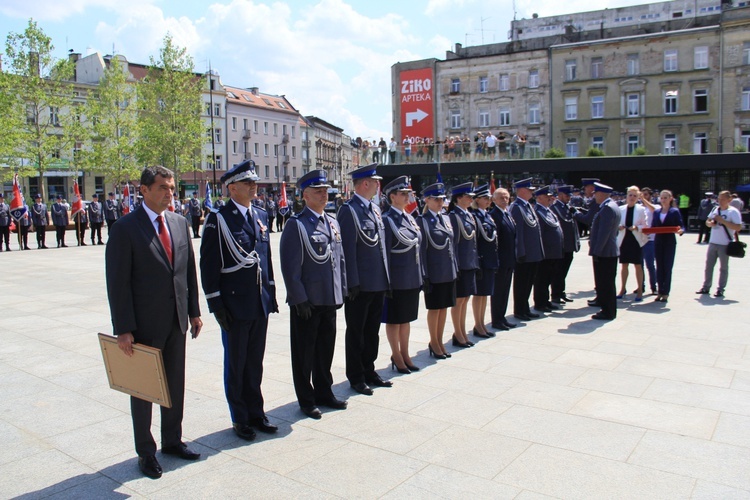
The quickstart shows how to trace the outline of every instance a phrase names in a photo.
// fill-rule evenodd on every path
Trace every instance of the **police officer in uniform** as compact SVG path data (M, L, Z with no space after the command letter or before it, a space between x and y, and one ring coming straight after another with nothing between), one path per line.
M455 256L459 272L456 283L456 304L451 310L451 317L454 329L452 341L453 346L465 348L475 345L468 338L465 326L469 297L476 293L476 275L479 268L479 259L477 251L477 231L476 222L473 216L468 210L473 200L474 195L472 181L455 186L452 190L451 203L453 207L450 213L451 224L454 229L454 242Z
M574 253L580 251L580 240L577 223L573 218L574 208L570 206L571 198L572 186L568 185L562 185L557 188L557 198L552 205L551 208L557 217L563 232L563 256L560 266L552 280L551 289L552 303L561 304L574 301L566 295L566 279L573 259Z
M241 438L249 441L255 438L254 427L263 432L276 432L277 427L269 422L264 412L261 385L269 314L278 312L268 229L268 217L263 209L250 206L258 188L258 178L253 160L245 160L220 177L229 190L231 202L219 209L211 210L206 220L201 243L201 279L209 308L221 327L221 337L224 348L224 387L235 433Z
M554 192L548 185L535 190L536 203L535 208L541 232L544 258L539 265L534 285L534 309L541 312L549 312L560 307L550 303L550 287L553 278L558 271L562 259L563 233L556 215L550 208Z
M346 327L346 374L352 388L361 394L373 395L370 385L389 388L393 384L381 378L375 370L374 364L378 354L379 340L379 330L385 292L389 289L389 274L384 237L384 227L380 210L377 204L370 201L378 192L380 178L376 173L377 164L373 163L351 171L355 194L338 211L338 221L341 228L346 266L348 294L345 305Z
M101 235L101 231L103 224L103 209L98 199L98 195L96 193L92 195L92 200L87 208L89 221L91 228L91 232L90 236L92 245L96 244L100 245L104 245ZM94 243L96 239L97 243Z
M598 205L594 196L594 184L601 180L597 178L582 178L583 190L583 201L584 205L582 209L577 209L573 217L579 224L580 233L583 237L586 233L590 233L590 227L598 211ZM589 305L594 306L597 304L597 297L588 301Z
M37 194L35 197L35 202L31 208L31 216L36 234L38 249L46 249L48 248L45 243L46 235L46 227L49 221L49 218L46 204L43 203L41 194Z
M265 208L269 216L269 227L273 227L274 221L277 215L277 208L276 204L270 194L267 199L265 204ZM273 230L270 231L273 232Z
M80 211L79 211L73 215L75 222L75 226L78 246L88 246L85 242L85 233L88 226L88 217L87 212L85 207Z
M174 212L181 215L184 213L182 204L177 193L175 193L173 199L173 204Z
M613 320L616 316L616 286L617 262L619 254L619 247L616 242L621 218L618 206L610 197L612 187L596 182L594 186L594 195L599 208L592 222L589 241L589 253L592 257L594 270L595 285L597 292L596 306L601 307L601 311L593 315L591 319L602 320Z
M193 196L188 203L188 212L191 218L191 224L194 238L200 238L199 233L202 210L200 201L197 197L198 193L193 191L192 196Z
M28 246L28 233L30 229L31 225L31 219L29 213L28 206L26 206L25 211L22 217L18 220L16 224L20 233L19 250L31 250Z
M102 206L105 220L107 224L108 232L111 228L112 224L120 217L121 213L121 208L119 204L115 198L115 195L112 191L108 193L108 198Z
M61 195L56 196L56 201L52 206L52 220L56 230L56 237L57 247L68 247L65 243L65 234L69 220L68 211L63 203L63 199Z
M340 410L346 409L347 403L336 398L332 391L333 378L331 372L336 334L336 310L342 306L347 293L347 279L341 231L335 218L324 211L330 186L324 170L313 170L299 179L297 186L307 204L300 212L292 216L283 229L280 242L281 269L287 292L287 302L290 308L290 330L292 371L295 390L301 411L310 418L320 419L322 415L318 405Z
M235 433L242 439L251 440L255 437L254 427L263 432L272 433L277 431L277 427L270 423L264 412L261 385L269 313L278 312L267 216L264 210L250 205L256 194L258 177L253 160L245 160L220 177L230 193L231 202L219 209L213 209L207 217L200 251L201 280L210 311L214 314L220 326L224 351L224 386Z
M535 211L529 202L533 195L532 177L513 183L517 196L509 209L516 226L516 257L515 278L513 284L514 310L514 317L523 321L528 321L540 316L531 312L528 301L533 287L540 262L544 259L544 253L538 217Z
M503 188L498 188L493 195L493 207L489 212L496 224L498 245L497 250L499 267L495 275L495 280L493 292L491 299L491 325L493 329L506 331L517 326L506 319L506 315L513 275L516 263L515 252L515 241L516 229L515 222L509 212L509 192Z
M9 246L10 230L10 207L4 200L4 195L0 190L0 252L3 250L2 245L4 241L6 251L11 251Z
M472 307L475 324L472 331L473 335L483 338L494 337L495 333L485 328L485 317L487 301L487 297L493 295L495 280L495 275L499 267L498 252L497 229L496 223L488 211L491 204L491 196L489 183L475 189L474 207L473 215L477 223L477 248L480 269L476 278L476 293L472 299Z
M223 199L223 195L219 194L217 199L214 204L214 208L218 210L226 205L226 201Z

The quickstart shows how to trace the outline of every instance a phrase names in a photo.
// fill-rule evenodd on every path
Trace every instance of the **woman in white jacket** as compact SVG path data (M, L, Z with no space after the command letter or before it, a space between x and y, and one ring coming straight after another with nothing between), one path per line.
M626 285L629 273L629 264L633 265L635 269L636 279L638 286L634 302L641 302L643 290L643 257L642 248L648 240L648 236L641 231L647 226L647 215L644 207L637 204L641 192L637 186L630 186L627 190L627 201L625 205L620 206L621 220L618 236L618 244L620 249L621 277L621 287L617 298L622 299L626 293Z

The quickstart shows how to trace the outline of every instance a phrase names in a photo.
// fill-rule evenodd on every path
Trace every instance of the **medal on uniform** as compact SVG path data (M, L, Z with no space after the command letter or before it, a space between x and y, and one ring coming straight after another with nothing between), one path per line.
M260 219L257 219L257 222L260 228L261 234L264 235L265 235L265 230L266 232L267 228L265 225L264 226Z

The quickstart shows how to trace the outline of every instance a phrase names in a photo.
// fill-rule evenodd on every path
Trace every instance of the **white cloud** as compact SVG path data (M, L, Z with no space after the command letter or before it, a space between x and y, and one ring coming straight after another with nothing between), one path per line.
M116 4L116 0L68 0L64 1L56 0L38 0L34 1L24 0L4 0L0 6L0 14L14 18L33 18L36 20L43 20L60 21L82 13L87 9L93 7L111 7Z

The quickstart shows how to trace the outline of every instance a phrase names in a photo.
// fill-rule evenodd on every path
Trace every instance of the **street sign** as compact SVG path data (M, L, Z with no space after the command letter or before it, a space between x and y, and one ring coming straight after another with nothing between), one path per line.
M197 191L199 187L197 184L183 184L184 189L187 191Z
M400 73L401 128L402 136L419 137L433 137L434 133L434 77L432 68L425 68L405 71Z

